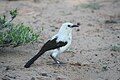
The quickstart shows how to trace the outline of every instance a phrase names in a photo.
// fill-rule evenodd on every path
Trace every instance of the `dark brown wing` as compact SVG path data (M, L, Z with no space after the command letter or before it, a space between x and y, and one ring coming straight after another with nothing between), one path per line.
M46 51L59 48L66 45L68 43L66 42L58 41L60 42L55 41L58 39L57 38L52 39L54 40L50 40L45 43L41 49L41 50Z

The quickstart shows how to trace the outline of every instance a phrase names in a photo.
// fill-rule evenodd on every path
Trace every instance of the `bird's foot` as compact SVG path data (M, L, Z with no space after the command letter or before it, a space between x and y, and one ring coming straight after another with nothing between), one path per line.
M50 54L51 58L56 62L52 64L56 66L62 66L66 63L64 63L58 60L54 57L51 55Z
M67 64L63 62L62 62L58 60L57 61L56 59L55 64Z
M62 67L60 66L65 66L66 63L62 62L58 60L54 63L53 62L53 66Z

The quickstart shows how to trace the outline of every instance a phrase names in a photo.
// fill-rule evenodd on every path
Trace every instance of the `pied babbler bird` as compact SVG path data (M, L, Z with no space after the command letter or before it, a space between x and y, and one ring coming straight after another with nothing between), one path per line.
M68 49L71 44L72 38L72 29L75 27L79 27L80 24L78 23L75 25L71 23L67 22L65 23L63 23L60 29L56 35L55 35L44 44L39 52L32 58L26 63L24 67L27 68L29 68L34 62L35 61L43 54L47 51L51 50L52 52L52 54L50 54L51 58L55 61L56 64L61 64L61 62L55 58L59 55L58 54L62 53L66 50Z

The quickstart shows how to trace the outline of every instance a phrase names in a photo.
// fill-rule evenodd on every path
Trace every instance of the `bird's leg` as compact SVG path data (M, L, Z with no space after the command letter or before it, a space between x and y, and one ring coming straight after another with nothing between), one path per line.
M61 62L54 57L51 55L53 54L50 55L53 60L54 60L56 64L60 64Z

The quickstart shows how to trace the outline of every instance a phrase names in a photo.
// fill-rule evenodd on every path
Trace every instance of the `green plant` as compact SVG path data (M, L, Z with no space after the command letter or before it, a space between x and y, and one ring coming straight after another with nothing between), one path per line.
M101 9L99 8L103 6L98 3L94 2L91 3L86 3L80 4L77 6L75 7L78 8L80 7L85 8L89 8L95 10Z
M18 46L22 44L29 43L36 41L38 39L39 35L35 34L37 33L34 33L32 29L30 29L30 27L23 24L24 23L16 24L12 23L13 19L18 15L17 9L14 9L10 11L11 19L9 20L7 20L5 15L1 16L0 17L0 46L5 46L7 43L7 45Z
M18 14L17 9L14 9L10 11L11 18L10 23Z
M103 65L102 67L102 71L107 71L108 69L107 65Z
M120 44L116 45L114 45L111 47L111 51L120 52Z

